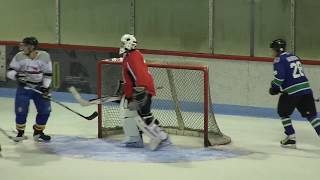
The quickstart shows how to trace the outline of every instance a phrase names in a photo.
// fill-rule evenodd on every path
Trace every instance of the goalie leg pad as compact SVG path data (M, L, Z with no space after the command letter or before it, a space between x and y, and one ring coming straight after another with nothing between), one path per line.
M158 125L161 123L156 119L155 119L152 113L144 114L139 113L139 114L147 125L151 125L154 124Z
M158 132L155 131L154 128L150 127L147 125L146 124L138 114L136 111L131 111L127 109L125 109L125 112L123 118L123 129L125 133L126 136L129 137L133 136L138 137L138 136L140 137L139 129L148 135L151 139L155 139L159 138L159 136ZM139 128L138 130L138 126Z
M123 121L123 129L124 133L127 138L127 140L122 143L125 144L126 147L143 148L144 146L143 140L135 121L134 118L130 117L125 117Z
M135 120L136 117L134 116L129 116L131 115L135 115L131 112L127 112L129 113L125 113L123 114L128 115L121 118L123 123L123 130L126 137L128 137L129 140L127 141L134 140L140 140L141 138L140 133Z
M150 114L140 114L140 115L145 123L149 127L155 131L159 136L161 140L165 140L169 138L168 137L167 133L164 132L159 126L160 123L159 122L152 114L153 113L148 113Z
M122 98L120 105L120 115L123 119L124 121L122 122L126 122L126 126L129 127L130 125L130 128L124 128L124 131L127 131L127 133L131 133L135 136L140 136L139 129L144 133L151 139L150 142L150 149L152 150L156 150L161 142L162 141L160 135L158 131L157 131L153 128L148 126L143 120L140 116L137 111L131 110L128 107L127 109L128 101L124 98ZM129 136L129 134L126 134L126 136ZM135 125L135 128L132 127Z
M153 131L155 131L158 135L161 140L167 140L169 136L168 135L167 133L162 130L164 129L162 129L157 125L156 124L152 124L151 129L153 129Z
M124 97L121 99L120 106L120 119L122 120L123 126L123 130L126 137L127 139L122 143L127 147L141 148L144 147L142 136L141 136L135 120L134 118L138 115L137 114L135 111L130 111L129 109L125 108L125 103L127 103Z
M150 149L154 151L155 150L158 148L162 141L161 136L161 134L153 128L147 125L140 116L136 116L135 120L140 130L144 133L150 138L149 147Z

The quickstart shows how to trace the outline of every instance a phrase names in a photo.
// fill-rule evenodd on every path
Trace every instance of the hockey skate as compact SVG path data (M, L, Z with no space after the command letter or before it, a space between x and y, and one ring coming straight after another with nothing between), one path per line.
M280 141L281 147L288 148L296 149L296 139L295 135L290 135L286 136L283 140Z
M35 126L33 126L34 131L33 136L34 141L41 142L47 142L51 140L51 136L44 134L42 130L37 130L36 131Z
M151 139L149 144L149 148L153 151L157 150L158 148L166 146L172 143L171 142L171 141L169 137L161 128L154 124L151 128L158 136Z
M140 137L130 137L129 140L127 140L121 143L126 147L131 148L144 148L144 143L142 138Z
M17 136L12 138L12 140L16 142L20 142L27 139L27 136L24 136L24 131L22 130L18 130L18 132Z
M167 136L167 138L162 140L159 146L161 147L165 147L171 145L172 143L172 142L169 136Z
M157 149L158 149L159 146L162 141L160 138L154 138L153 140L152 138L149 144L149 146L150 150L155 151Z
M161 148L171 145L172 143L170 139L170 138L167 133L162 130L159 126L154 124L152 127L153 130L158 133L160 140L160 142L157 146L158 141L156 140L150 142L150 148L151 150L155 150Z

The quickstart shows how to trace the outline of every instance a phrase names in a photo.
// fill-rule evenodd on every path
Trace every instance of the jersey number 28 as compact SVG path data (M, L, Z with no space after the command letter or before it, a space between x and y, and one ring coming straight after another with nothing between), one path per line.
M293 71L293 78L298 78L302 76L304 76L303 68L301 62L299 61L295 61L297 62L290 63L290 68L294 68Z

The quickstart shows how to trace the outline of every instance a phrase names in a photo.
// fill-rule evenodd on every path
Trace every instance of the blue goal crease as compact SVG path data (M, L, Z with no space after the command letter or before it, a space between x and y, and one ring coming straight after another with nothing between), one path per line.
M258 117L263 118L278 119L277 110L274 108L256 107L250 106L234 105L226 104L213 104L213 110L215 114L227 115L242 116ZM200 102L181 101L179 105L182 111L189 112L199 113L203 112L203 104ZM57 100L70 103L78 103L71 94L67 92L52 92L52 96L56 98ZM175 109L174 105L171 101L167 100L155 99L153 102L153 108L157 109L161 107L162 111L163 110ZM0 97L14 98L15 96L16 89L12 88L0 88ZM296 110L292 116L292 119L297 120L304 120ZM96 98L96 94L80 94L85 99L89 99ZM109 103L110 105L114 105L113 103Z

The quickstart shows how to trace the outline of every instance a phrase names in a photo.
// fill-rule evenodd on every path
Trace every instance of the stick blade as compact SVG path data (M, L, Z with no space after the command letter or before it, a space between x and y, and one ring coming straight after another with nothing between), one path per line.
M69 91L78 102L81 106L87 106L91 105L91 103L83 99L79 93L74 86L72 86L68 88Z
M72 92L72 95L76 98L80 98L80 95L74 86L72 86L68 88L68 90L71 94Z
M91 120L95 119L98 115L98 112L95 111L94 113L87 117L86 118L87 120Z
M89 102L91 105L94 104L103 104L109 102L113 102L120 101L121 99L121 97L119 96L112 96L108 97L101 97L100 99L98 98L93 99L89 100Z

